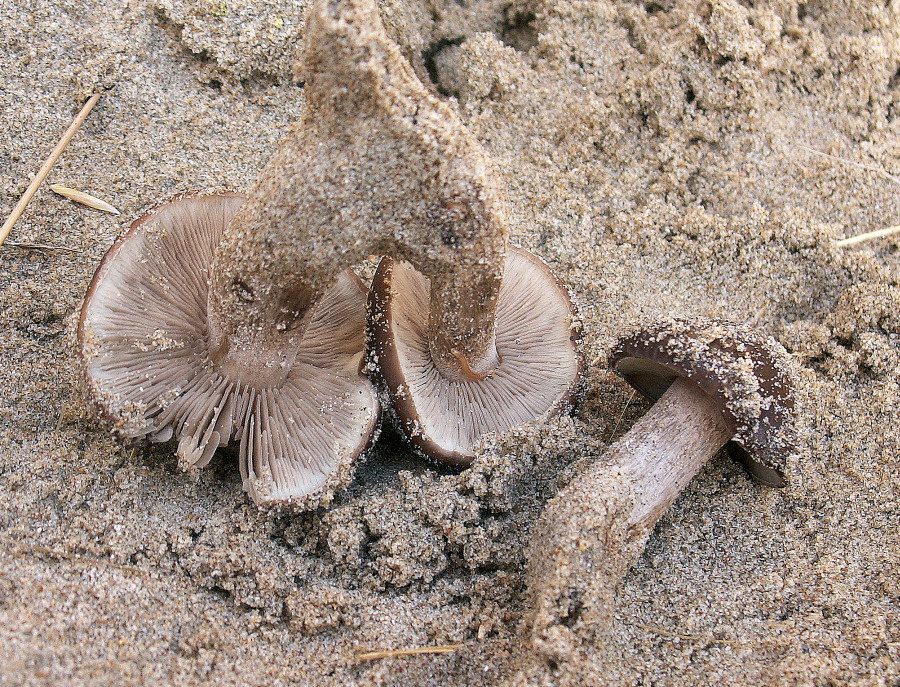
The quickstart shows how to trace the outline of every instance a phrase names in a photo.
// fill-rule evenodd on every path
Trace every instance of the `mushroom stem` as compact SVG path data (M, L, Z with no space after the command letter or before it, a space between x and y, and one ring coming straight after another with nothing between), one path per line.
M679 377L639 421L597 460L551 500L532 531L528 575L534 610L529 621L531 646L540 656L577 663L596 653L597 646L605 646L612 631L615 603L615 587L640 554L654 526L694 475L734 435L717 404L693 383ZM593 649L578 653L577 638ZM608 656L591 660L614 660ZM579 626L577 636L571 629Z
M301 69L305 84L306 109L300 122L292 127L226 231L216 253L209 312L219 329L223 359L240 354L246 340L267 349L269 339L302 338L311 305L329 288L341 271L374 253L408 261L431 280L429 346L442 374L464 376L456 349L476 375L485 375L499 363L494 341L494 323L507 246L506 202L489 158L452 110L429 93L383 29L374 0L315 1L308 12Z
M573 521L571 507L592 510L591 517L608 520L603 529L622 533L604 541L605 546L591 552L590 565L610 566L614 577L619 577L630 567L656 523L700 469L733 435L717 404L695 384L679 377L639 421L587 469L575 477L549 504L536 524L536 534L531 539L544 549L552 539L552 557L558 561L567 561L560 567L572 575L588 572L577 569L585 549L582 534L573 524L589 519L584 513ZM606 491L611 483L616 483L618 493L624 488L628 496L614 508L608 507ZM546 556L533 556L532 560L546 567Z
M725 420L716 402L691 382L679 377L641 419L636 422L626 435L613 444L596 465L598 470L617 469L631 485L635 500L633 509L628 518L629 528L637 534L649 531L669 508L683 489L705 463L730 439L734 432ZM578 479L580 486L585 487L590 479Z

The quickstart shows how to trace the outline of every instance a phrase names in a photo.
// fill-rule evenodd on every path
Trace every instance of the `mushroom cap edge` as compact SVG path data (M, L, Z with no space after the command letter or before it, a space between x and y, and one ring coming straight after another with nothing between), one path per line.
M777 341L741 324L701 317L670 319L642 327L619 338L609 354L609 367L654 403L678 376L690 380L717 402L725 419L736 432L728 444L729 451L742 461L752 476L764 485L779 487L786 486L785 470L788 456L798 451L796 384L787 353Z

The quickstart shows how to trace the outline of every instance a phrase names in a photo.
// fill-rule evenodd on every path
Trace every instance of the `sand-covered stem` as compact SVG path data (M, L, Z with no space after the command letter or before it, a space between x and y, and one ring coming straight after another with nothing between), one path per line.
M717 404L693 383L679 378L642 418L598 460L580 474L550 502L533 529L529 559L529 589L533 606L527 625L530 654L525 658L516 684L527 684L529 679L561 662L577 662L594 671L615 667L616 655L609 651L617 584L641 553L652 529L700 467L733 435L733 428L725 421Z
M452 376L460 371L460 355L477 374L489 371L496 363L494 319L507 242L505 203L489 158L451 110L428 93L394 43L387 38L373 0L347 0L338 4L324 0L314 3L308 14L300 73L305 82L306 109L300 121L293 126L251 190L249 198L229 226L215 257L209 310L218 327L221 359L251 348L278 349L302 335L311 306L334 281L339 271L376 253L406 260L431 279L430 348L439 369Z

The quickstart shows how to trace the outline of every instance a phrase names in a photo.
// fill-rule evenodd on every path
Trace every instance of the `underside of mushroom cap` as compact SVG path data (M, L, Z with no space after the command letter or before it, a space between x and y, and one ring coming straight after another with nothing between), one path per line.
M756 480L771 486L784 486L786 460L798 450L795 381L787 352L771 337L764 336L746 326L718 320L697 317L688 319L673 319L642 328L621 338L612 349L608 363L621 376L651 401L659 399L677 377L687 378L719 403L723 416L736 432L727 446L742 460Z
M501 361L491 375L482 379L453 381L441 375L430 357L427 331L430 295L429 280L405 262L383 259L377 270L369 297L369 355L376 378L402 434L426 457L457 468L471 464L476 443L487 433L502 433L515 426L563 411L575 401L583 373L583 361L578 348L579 328L567 292L543 262L525 250L510 246L499 296L496 320L496 347Z
M245 198L242 194L227 192L198 192L179 195L155 207L133 223L106 254L88 290L79 321L78 346L88 387L103 413L121 436L162 441L177 437L179 465L184 469L206 466L216 449L237 439L243 485L257 504L289 503L301 509L330 501L334 491L349 482L354 465L372 437L380 408L370 382L358 372L364 348L365 287L351 271L344 272L319 303L289 368L274 383L271 376L259 383L250 375L226 374L210 360L207 310L209 271L221 232Z

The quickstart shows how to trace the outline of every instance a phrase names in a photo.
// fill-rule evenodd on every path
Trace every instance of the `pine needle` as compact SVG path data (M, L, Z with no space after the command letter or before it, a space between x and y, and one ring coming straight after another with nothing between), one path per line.
M447 653L455 651L463 647L463 644L454 644L450 645L442 645L388 650L360 653L356 658L360 662L392 657L431 654Z

